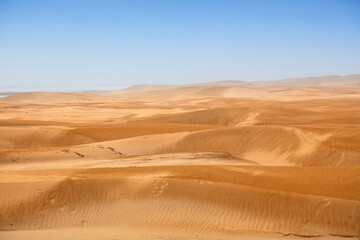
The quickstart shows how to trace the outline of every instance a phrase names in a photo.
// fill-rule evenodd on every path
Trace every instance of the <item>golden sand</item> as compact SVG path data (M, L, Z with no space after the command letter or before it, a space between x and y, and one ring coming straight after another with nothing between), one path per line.
M0 99L0 239L299 239L311 237L318 239L358 239L360 235L360 74L344 77L328 77L252 83L229 81L179 86L144 85L117 92L99 93L63 93L43 92L18 94Z

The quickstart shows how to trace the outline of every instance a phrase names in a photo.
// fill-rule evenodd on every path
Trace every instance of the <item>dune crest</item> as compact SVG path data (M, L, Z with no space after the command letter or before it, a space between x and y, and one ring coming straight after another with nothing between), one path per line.
M360 75L352 75L259 82L224 81L184 85L146 85L132 87L121 91L94 93L61 93L49 92L21 93L0 99L0 239L138 239L338 239L359 239L360 232Z

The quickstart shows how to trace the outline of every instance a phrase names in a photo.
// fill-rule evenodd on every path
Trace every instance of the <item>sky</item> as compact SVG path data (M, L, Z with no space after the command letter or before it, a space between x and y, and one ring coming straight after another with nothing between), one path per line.
M103 0L60 0L45 1L37 0L0 0L0 90L18 88L57 88L110 89L139 84L180 84L222 80L246 80L250 81L280 79L296 77L360 74L360 0L206 0L143 0L119 1Z

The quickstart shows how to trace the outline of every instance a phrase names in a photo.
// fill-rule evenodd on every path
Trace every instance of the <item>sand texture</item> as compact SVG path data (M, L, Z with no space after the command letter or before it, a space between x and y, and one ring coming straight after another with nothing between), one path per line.
M139 85L120 91L92 93L33 92L16 94L0 99L0 240L25 239L175 239L360 239L360 75L352 75L259 82L226 81L187 85Z

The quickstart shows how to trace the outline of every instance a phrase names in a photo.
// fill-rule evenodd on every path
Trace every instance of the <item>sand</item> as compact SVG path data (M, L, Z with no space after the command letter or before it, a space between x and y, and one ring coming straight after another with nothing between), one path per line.
M67 93L45 92L17 94L0 99L0 239L247 239L358 239L360 235L360 75L350 75L251 83L238 81L226 81L187 85L143 85L116 92L98 93Z

